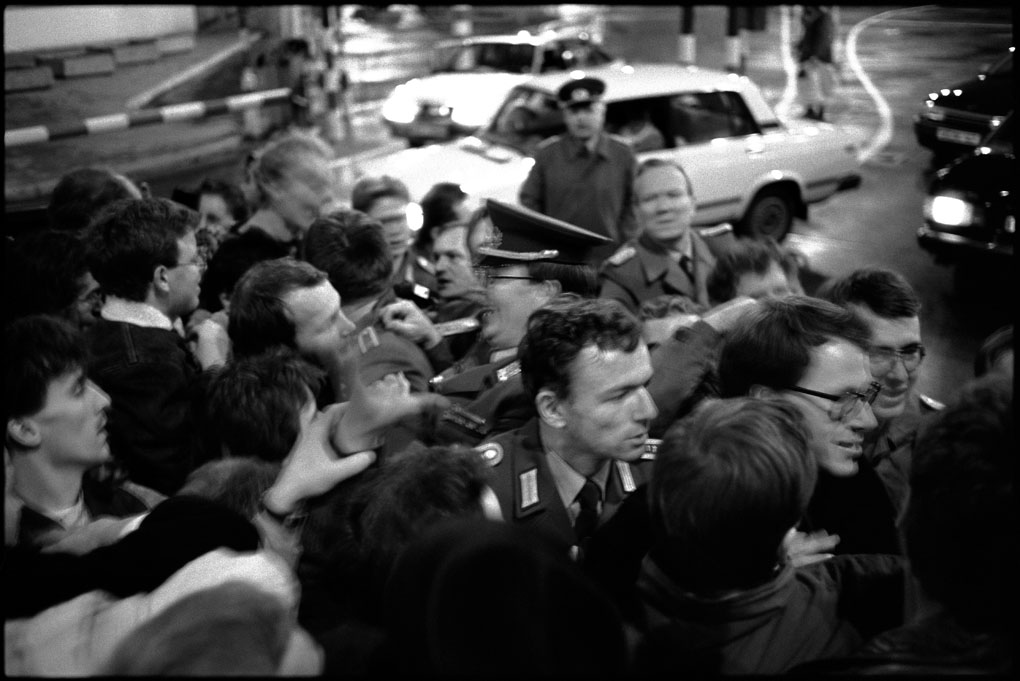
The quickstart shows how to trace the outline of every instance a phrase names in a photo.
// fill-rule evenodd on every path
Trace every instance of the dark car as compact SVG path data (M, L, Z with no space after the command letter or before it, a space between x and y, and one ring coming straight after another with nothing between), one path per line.
M970 80L930 93L921 112L914 117L914 131L919 144L933 151L936 167L972 150L981 144L982 140L1012 112L1014 106L1015 90L1013 71L1014 48L1010 47L1007 54L999 61Z
M924 207L925 225L918 230L918 239L921 246L935 255L937 262L956 263L1006 264L1011 262L1015 235L1016 210L1014 189L1018 171L1013 142L1014 116L1010 115L975 150L955 160L937 172L930 184Z

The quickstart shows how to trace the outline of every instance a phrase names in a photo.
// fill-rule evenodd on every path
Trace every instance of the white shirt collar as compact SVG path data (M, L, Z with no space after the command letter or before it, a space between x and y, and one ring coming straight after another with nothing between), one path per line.
M128 323L144 327L171 330L175 329L173 322L164 313L147 303L109 296L106 301L101 311L101 317L109 321Z

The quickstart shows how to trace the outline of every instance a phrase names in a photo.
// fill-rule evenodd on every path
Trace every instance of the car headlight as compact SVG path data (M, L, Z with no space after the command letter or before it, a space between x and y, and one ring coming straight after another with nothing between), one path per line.
M489 107L483 103L469 102L458 102L452 108L451 119L455 124L466 127L479 127L485 124L491 117L492 112Z
M405 124L413 121L418 112L418 104L414 99L402 93L398 89L391 94L384 104L381 112L384 119L391 122Z
M949 195L937 195L926 198L924 206L924 214L926 218L938 224L953 227L967 227L974 224L976 213L975 206L961 197Z

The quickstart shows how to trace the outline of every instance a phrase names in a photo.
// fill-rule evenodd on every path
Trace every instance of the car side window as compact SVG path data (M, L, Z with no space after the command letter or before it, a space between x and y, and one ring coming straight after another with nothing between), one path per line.
M607 131L620 137L629 143L635 152L651 151L673 147L672 139L663 132L669 130L668 99L660 97L620 101L607 106L605 127Z
M702 143L716 138L736 137L760 132L745 104L735 92L698 92L680 94L673 97L670 101L672 130L677 145Z

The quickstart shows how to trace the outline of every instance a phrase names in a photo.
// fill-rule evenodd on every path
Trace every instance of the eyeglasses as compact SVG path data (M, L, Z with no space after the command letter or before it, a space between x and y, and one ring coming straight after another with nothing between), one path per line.
M873 404L882 387L879 382L871 382L868 390L863 393L856 391L848 391L842 395L836 395L807 389L796 386L790 386L784 389L821 398L831 401L833 405L826 411L833 421L845 422L853 419L860 413L864 406Z
M197 254L191 261L177 264L174 268L189 266L193 266L204 272L207 266L205 258L201 254Z
M872 373L878 375L885 374L893 369L897 358L901 360L906 371L911 372L916 370L926 355L926 351L923 345L917 344L899 350L887 348L874 348L869 351L869 356Z
M498 280L518 280L539 281L534 277L524 276L501 275L492 273L491 268L484 267L474 268L475 275L482 287L488 287Z

